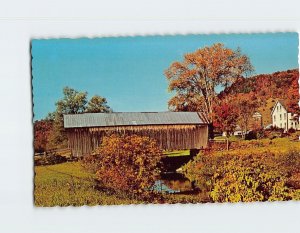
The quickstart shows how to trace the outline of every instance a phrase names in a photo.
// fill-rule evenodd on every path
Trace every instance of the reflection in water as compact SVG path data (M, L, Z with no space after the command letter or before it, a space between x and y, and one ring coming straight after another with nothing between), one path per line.
M164 171L160 174L160 178L157 180L152 188L156 191L163 193L174 193L189 194L194 193L199 191L198 189L194 187L194 182L191 182L184 174L179 172L180 168L185 164L189 162L193 157L192 155L183 155L181 156L166 156L162 158L163 169L161 170Z
M181 173L174 172L170 172L168 173L162 173L159 180L156 181L153 188L157 191L159 192L166 193L179 193L194 192L195 190L193 185L192 182Z

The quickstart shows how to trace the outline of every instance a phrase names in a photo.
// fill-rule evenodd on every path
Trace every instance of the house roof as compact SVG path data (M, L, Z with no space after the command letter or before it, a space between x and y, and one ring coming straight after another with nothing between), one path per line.
M208 120L203 113L195 112L115 112L113 113L88 113L80 114L64 115L64 127L67 128L97 127L116 126L151 125L173 125L196 124L208 124Z
M287 108L287 104L284 102L287 102L281 99L279 99L279 101L278 99L273 107L272 112L271 110L271 115L272 115L278 103L280 103L284 108L287 112L291 112L288 110L291 110Z
M272 124L268 124L265 128L266 129L271 129L272 128Z

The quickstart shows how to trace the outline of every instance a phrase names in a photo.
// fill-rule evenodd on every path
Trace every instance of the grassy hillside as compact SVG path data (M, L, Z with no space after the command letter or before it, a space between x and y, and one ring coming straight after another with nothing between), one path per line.
M97 189L97 185L92 174L83 169L79 162L68 162L60 164L45 166L35 166L35 180L34 201L36 206L67 206L72 205L76 206L89 205L114 205L119 204L140 203L135 200L129 200Z

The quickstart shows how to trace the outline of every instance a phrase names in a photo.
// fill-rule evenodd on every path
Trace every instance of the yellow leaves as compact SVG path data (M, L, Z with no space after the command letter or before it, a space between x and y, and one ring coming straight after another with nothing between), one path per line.
M299 200L300 196L300 192L296 188L298 187L300 174L300 144L297 142L291 142L286 138L275 139L271 145L268 139L264 140L243 141L239 142L240 146L231 151L219 153L213 152L201 153L191 162L186 165L183 169L190 180L194 181L201 190L207 190L212 201L217 202L239 202L263 201L286 200L295 199ZM288 188L291 186L295 188Z
M227 168L225 167L226 171L225 175L221 179L215 180L214 187L210 194L213 200L213 201L220 202L228 201L231 202L237 202L242 201L246 202L253 201L261 201L266 198L269 200L273 200L274 197L280 200L287 197L284 192L285 188L283 181L278 181L278 174L270 172L266 172L261 174L253 173L253 171L249 170L239 167L237 169ZM257 188L260 186L260 189Z

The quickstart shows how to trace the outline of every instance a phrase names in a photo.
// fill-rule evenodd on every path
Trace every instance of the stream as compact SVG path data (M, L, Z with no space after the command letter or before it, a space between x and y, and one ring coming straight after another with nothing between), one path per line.
M155 183L153 187L156 191L163 193L167 193L174 194L179 193L183 194L194 193L196 192L195 186L193 184L182 172L178 172L178 169L192 159L192 156L187 156L166 157L162 160L164 169L161 173L159 179L155 181Z
M185 194L189 193L193 193L196 191L194 186L192 182L187 178L185 176L183 173L175 172L165 172L160 175L160 179L155 181L155 183L153 188L157 191L163 193L168 193L172 194L177 193L185 193Z

